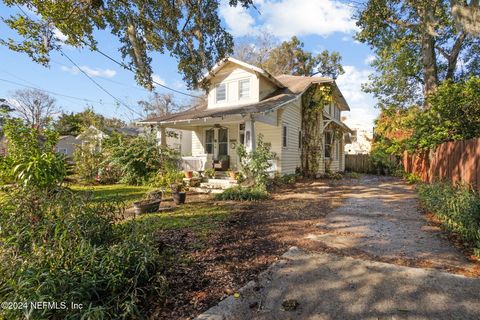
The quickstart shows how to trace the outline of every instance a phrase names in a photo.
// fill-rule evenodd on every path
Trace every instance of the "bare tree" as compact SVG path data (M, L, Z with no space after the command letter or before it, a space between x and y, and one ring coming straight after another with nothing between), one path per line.
M179 105L175 100L174 96L171 94L154 93L147 101L143 100L137 102L144 112L147 119L150 118L163 116L178 112L186 108L185 106Z
M29 124L35 127L40 128L45 127L54 115L58 113L58 109L56 107L56 100L44 92L36 89L26 89L24 90L18 90L13 93L10 100L10 104L13 108L16 115L24 120Z
M264 30L260 34L253 39L253 41L243 42L236 43L234 47L234 52L233 56L238 59L245 62L258 66L263 66L265 62L269 59L270 52L279 45L279 41L275 37L274 35Z

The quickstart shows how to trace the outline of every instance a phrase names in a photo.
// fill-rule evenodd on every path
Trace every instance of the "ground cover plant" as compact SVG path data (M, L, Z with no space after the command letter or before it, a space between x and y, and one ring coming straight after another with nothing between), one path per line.
M474 248L474 252L476 256L480 256L480 195L466 186L455 186L445 183L435 183L433 184L422 184L418 186L418 192L420 200L425 208L439 218L442 223L450 230L460 235L464 241Z

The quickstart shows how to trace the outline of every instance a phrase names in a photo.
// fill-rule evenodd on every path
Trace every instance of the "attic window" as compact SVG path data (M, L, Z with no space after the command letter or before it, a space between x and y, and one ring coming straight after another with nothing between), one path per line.
M224 82L223 84L219 84L216 88L216 102L222 102L226 101L226 85Z
M250 81L249 79L239 80L239 99L246 99L250 97Z

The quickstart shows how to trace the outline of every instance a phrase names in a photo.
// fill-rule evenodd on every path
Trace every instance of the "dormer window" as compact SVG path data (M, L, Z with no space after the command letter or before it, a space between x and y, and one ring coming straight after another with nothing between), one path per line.
M248 99L250 96L250 80L248 79L243 79L245 80L240 80L239 83L238 87L239 89L239 100L244 99Z
M217 103L221 102L225 102L226 100L226 85L224 82L223 84L219 84L216 88L216 101Z

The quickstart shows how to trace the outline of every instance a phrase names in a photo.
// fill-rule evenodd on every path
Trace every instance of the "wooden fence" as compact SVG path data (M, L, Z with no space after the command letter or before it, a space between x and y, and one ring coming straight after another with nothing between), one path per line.
M480 191L480 138L470 139L471 140L447 142L440 145L434 150L412 154L404 153L403 160L403 165L406 172L419 175L424 182L447 181L454 183L462 182L470 185Z
M369 154L352 154L354 155L347 154L345 157L345 171L364 173L376 173L376 168ZM399 160L394 156L390 156L389 161L393 164L399 164Z
M345 156L345 169L346 171L363 173L372 173L376 170L371 159L371 156L367 154L348 154L346 155Z

